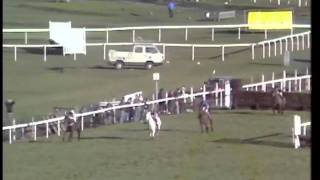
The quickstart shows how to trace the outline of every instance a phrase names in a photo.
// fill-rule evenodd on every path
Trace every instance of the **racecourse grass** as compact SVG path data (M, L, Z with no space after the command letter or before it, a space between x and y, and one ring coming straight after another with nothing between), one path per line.
M62 142L61 138L53 135L48 139L40 138L35 142L24 140L10 145L4 142L4 179L9 180L31 179L62 180L66 179L73 180L110 179L114 180L121 179L165 179L202 180L213 179L240 180L257 179L261 180L274 179L290 179L295 180L310 179L310 148L304 148L297 150L293 149L290 127L292 127L294 114L299 114L303 121L310 121L310 113L289 111L282 115L273 115L270 110L265 111L236 110L238 111L214 111L214 133L201 135L196 113L188 113L180 115L161 116L163 124L160 136L153 140L148 137L147 125L139 122L106 126L84 130L80 142L75 140L70 143Z

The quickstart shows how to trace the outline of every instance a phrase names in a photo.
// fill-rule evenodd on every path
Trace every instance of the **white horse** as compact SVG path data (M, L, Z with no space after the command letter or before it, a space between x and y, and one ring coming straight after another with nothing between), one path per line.
M150 133L150 137L154 137L156 135L158 136L160 131L161 125L161 120L158 114L156 113L155 112L153 116L150 111L148 113L147 111L146 118L147 123L148 121Z

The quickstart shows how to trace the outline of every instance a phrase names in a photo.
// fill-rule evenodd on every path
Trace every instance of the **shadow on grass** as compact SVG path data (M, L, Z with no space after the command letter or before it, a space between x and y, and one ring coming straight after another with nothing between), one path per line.
M246 46L246 48L234 51L233 51L226 53L225 52L225 57L229 55L232 55L244 52L249 50L251 48L247 48ZM223 57L221 56L223 55L218 55L216 56L210 57L210 59L215 59Z
M80 137L80 140L89 140L104 139L119 140L121 140L126 139L124 137L110 136L98 136L96 137Z
M173 132L188 133L199 133L200 131L201 130L197 131L195 130L179 129L162 129L161 128L160 133L163 132ZM149 129L147 128L143 128L145 129L120 129L121 131L134 132L149 131Z
M217 143L234 144L245 144L258 145L275 147L282 148L292 148L293 146L293 144L288 142L279 142L263 140L257 140L269 137L273 137L278 136L283 134L281 133L273 133L275 134L270 134L256 137L244 139L234 138L225 138L217 140L211 141L212 142Z
M119 70L115 69L115 67L113 66L107 65L105 66L98 65L94 66L88 67L88 69L94 69L105 70L105 69L118 71L125 70L147 70L143 67L145 66L132 66L134 65L128 66L124 66L123 69Z
M302 63L311 63L311 60L309 59L293 59L293 61L294 61Z
M57 55L62 56L63 54L63 49L61 48L46 48L46 54L49 55ZM44 49L42 48L21 48L28 53L33 54L43 55L44 53Z

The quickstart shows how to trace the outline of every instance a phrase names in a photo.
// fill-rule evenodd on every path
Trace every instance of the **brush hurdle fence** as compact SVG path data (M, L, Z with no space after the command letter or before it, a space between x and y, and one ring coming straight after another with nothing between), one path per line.
M263 58L265 58L265 47L267 43L269 46L269 58L271 55L271 43L274 43L275 49L275 56L277 51L276 46L277 42L281 43L280 48L280 54L282 54L282 41L285 40L286 44L286 52L288 49L288 39L291 39L291 50L293 51L294 38L295 40L296 38L297 50L299 50L299 38L302 38L301 45L302 43L302 49L305 49L304 44L305 35L307 38L307 48L311 47L310 46L310 38L311 30L303 33L293 34L293 28L301 28L303 29L312 27L310 25L294 24L291 30L290 29L291 35L279 38L263 41L256 43L245 43L223 44L188 44L166 43L160 43L162 38L162 30L167 29L185 29L185 41L189 40L188 39L188 29L211 29L211 40L214 41L215 29L238 29L238 40L241 36L241 29L247 28L249 24L239 24L237 25L206 25L172 26L155 26L133 27L105 28L84 28L86 32L106 32L106 38L105 42L101 43L86 43L86 46L103 46L103 59L106 60L106 46L116 46L133 45L136 41L136 36L135 34L136 30L158 30L158 43L153 43L156 45L162 47L163 54L165 55L166 47L190 47L192 52L191 53L191 58L193 62L195 59L195 48L221 48L221 53L222 61L226 60L225 59L225 48L230 47L251 47L252 57L253 61L255 57L254 53L255 49L255 46L263 46ZM14 60L17 61L17 48L44 48L44 61L48 60L47 59L47 48L58 47L62 47L62 45L40 44L28 45L28 33L48 33L50 29L3 29L3 33L25 33L25 44L3 44L3 48L14 48ZM113 43L109 41L109 33L113 31L129 31L132 30L132 42L127 42ZM265 39L267 39L267 30L265 30ZM74 60L76 60L76 54L74 54Z
M150 105L157 104L161 102L165 102L168 107L168 101L172 101L182 99L186 102L190 98L190 104L194 102L195 97L202 96L205 100L207 95L212 95L215 99L214 103L215 107L224 107L224 102L226 101L224 97L230 97L225 93L225 89L219 88L218 83L217 83L214 90L210 91L206 91L206 86L201 87L201 91L195 93L194 90L191 86L189 95L184 91L181 96L175 97L168 97L168 93L166 93L166 98L155 100L145 102ZM46 138L49 139L49 125L53 124L57 125L57 135L60 136L61 134L61 124L64 120L64 116L58 117L40 121L27 123L8 126L3 127L2 132L9 131L9 145L15 140L15 135L16 129L21 129L22 137L25 129L26 128L32 128L33 136L33 140L37 142L37 126L41 125L45 125L46 133ZM104 113L107 111L111 111L115 112L116 110L130 107L143 106L145 103L135 103L137 104L121 105L116 105L109 108L105 108L94 111L81 113L76 113L76 118L81 121L81 130L85 129L84 128L84 117L89 116L96 116L97 114ZM153 98L154 100L154 95Z
M311 90L311 74L310 76L307 68L306 70L306 75L298 76L298 72L296 69L294 72L294 76L292 77L287 77L287 72L283 70L283 77L279 79L275 79L275 74L273 71L272 76L272 80L266 81L265 82L265 77L263 73L261 76L261 82L248 84L247 85L243 85L242 88L248 91L261 91L266 92L268 88L274 88L278 86L285 92L310 92Z

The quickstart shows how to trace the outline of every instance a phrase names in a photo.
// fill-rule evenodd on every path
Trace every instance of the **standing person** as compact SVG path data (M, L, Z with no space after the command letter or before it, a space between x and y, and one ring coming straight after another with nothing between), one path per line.
M169 17L172 18L173 18L174 14L174 10L176 9L176 2L175 4L174 0L169 0L168 4L167 7L168 5Z

